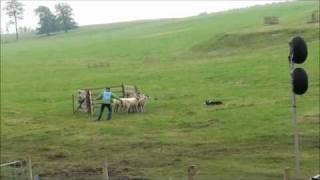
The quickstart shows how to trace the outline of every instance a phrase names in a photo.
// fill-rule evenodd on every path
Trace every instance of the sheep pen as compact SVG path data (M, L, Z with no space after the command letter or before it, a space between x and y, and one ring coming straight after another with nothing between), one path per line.
M79 112L83 112L88 114L92 116L100 106L100 103L97 99L101 94L105 88L108 88L122 100L113 99L112 106L113 112L118 113L130 113L145 112L145 106L149 98L149 96L143 93L135 86L121 84L123 85L112 86L108 86L100 88L88 88L78 89L77 93L72 95L72 109L74 114Z

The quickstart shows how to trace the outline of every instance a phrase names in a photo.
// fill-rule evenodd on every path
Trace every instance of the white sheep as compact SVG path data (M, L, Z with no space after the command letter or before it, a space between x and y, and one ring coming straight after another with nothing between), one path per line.
M138 97L138 103L137 108L139 112L144 112L144 108L146 103L147 103L147 101L149 98L150 97L144 94L139 94Z
M86 113L87 109L86 107L87 105L86 99L87 95L87 92L84 90L78 90L78 104L77 111L80 110L85 111Z
M133 97L131 98L119 98L121 99L123 103L122 104L122 110L125 112L135 112L137 111L138 103L138 99Z
M112 105L114 113L115 112L119 112L121 109L122 105L121 101L120 101L116 99L114 99Z

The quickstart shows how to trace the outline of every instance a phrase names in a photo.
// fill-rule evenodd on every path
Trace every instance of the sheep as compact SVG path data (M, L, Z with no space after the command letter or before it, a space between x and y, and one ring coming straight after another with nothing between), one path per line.
M139 112L144 112L144 108L146 103L149 98L149 96L144 94L138 94L138 106L137 107L139 108L137 108Z
M114 111L115 112L127 112L125 113L134 112L144 112L144 108L146 103L149 98L150 97L146 95L139 92L138 93L134 92L129 92L131 93L126 93L127 96L133 96L131 97L127 97L121 98L120 97L121 101L117 100L114 100L114 102L112 104Z
M115 112L119 112L121 109L122 105L121 101L120 101L116 99L114 99L112 105L114 113Z
M77 112L79 109L82 110L86 111L87 107L86 109L86 100L87 94L85 90L78 90L78 103Z
M137 109L138 103L138 99L133 97L134 98L119 98L121 99L123 103L122 105L122 109L124 112L128 112L128 114L131 110L131 112L135 112Z
M138 106L138 98L136 97L134 98L130 98L128 102L129 102L129 107L128 112L137 112Z

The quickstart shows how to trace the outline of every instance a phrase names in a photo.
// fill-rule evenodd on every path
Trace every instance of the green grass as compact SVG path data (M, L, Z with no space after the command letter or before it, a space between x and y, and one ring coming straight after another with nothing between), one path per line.
M303 66L308 73L310 84L308 92L298 99L298 117L302 158L302 172L305 177L317 174L319 161L319 24L306 24L312 12L320 6L318 1L276 4L182 19L147 21L83 27L65 34L48 37L28 37L17 42L11 41L1 45L1 153L15 157L33 155L35 173L44 174L100 167L104 159L108 159L112 176L118 173L156 177L183 177L187 166L194 163L200 170L200 179L232 179L235 175L247 179L280 179L285 167L294 168L293 143L290 107L290 85L289 68L287 59L289 38L299 34L306 38L310 54L307 61ZM73 115L71 107L71 94L81 87L98 87L123 83L134 84L152 97L144 114L115 114L112 121L91 122L85 115ZM273 26L263 26L263 16L275 15L280 17L280 24ZM206 107L202 105L204 100L210 98L222 100L225 105L218 107ZM109 63L109 67L88 68L88 64ZM129 167L128 173L125 168Z

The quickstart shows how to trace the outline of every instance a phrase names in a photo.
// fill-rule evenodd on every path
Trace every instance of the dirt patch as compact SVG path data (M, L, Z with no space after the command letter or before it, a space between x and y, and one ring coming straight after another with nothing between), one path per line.
M145 57L144 58L143 63L147 65L153 65L160 64L160 59L158 57L152 56L147 56Z
M133 162L129 160L125 159L115 164L112 164L109 171L109 175L114 178L111 179L117 179L121 180L126 179L131 180L137 178L143 179L143 172L138 168L133 168L138 166Z
M224 122L218 119L210 119L206 121L190 122L183 122L178 124L178 128L183 132L195 131L194 130L196 129L200 129L207 128L211 126L215 126L219 125L223 123Z
M130 148L137 149L148 149L157 148L165 146L168 147L166 146L171 146L172 144L165 143L158 141L140 141L142 142L138 142L130 144Z
M251 103L240 103L238 104L227 104L223 106L212 106L214 111L227 110L241 108L246 108L255 106L257 104ZM206 107L210 107L210 108L212 107L208 106Z
M49 154L48 157L47 155L48 160L54 160L65 159L67 157L64 153L60 152L56 153Z
M45 173L39 174L39 176L45 178L64 179L73 178L78 180L95 179L99 179L103 177L104 176L104 172L102 167L95 168L87 167L74 166L72 167L66 167L58 171L47 172ZM148 179L143 177L143 173L142 173L138 170L131 167L128 165L130 164L128 160L121 160L119 163L115 164L110 164L108 168L108 173L110 177L114 180L119 180Z
M171 101L169 100L173 101L177 99L184 99L190 97L188 98L196 96L193 94L177 94L179 95L175 94L174 95L173 94L169 95L163 98L169 101Z
M101 175L102 173L102 168L88 168L90 167L79 168L75 167L77 168L66 168L62 170L58 171L43 173L44 174L39 174L41 178L42 177L53 177L58 178L58 177L62 179L66 177L73 177L90 176L94 176Z
M205 142L201 143L193 143L179 149L176 153L176 157L189 157L206 160L211 159L219 158L227 156L232 156L247 155L248 153L249 152L253 154L258 154L269 153L272 151L272 147L270 147L267 145L260 145L244 143L245 144L239 144L233 143L223 144L220 142Z
M121 166L128 166L129 164L129 160L121 160L120 163Z
M304 115L302 119L302 121L309 123L315 124L319 124L320 120L320 114L314 114L312 115Z
M171 34L183 32L189 30L189 28L184 28L182 29L175 30L164 32L162 32L150 34L138 37L137 37L138 39L151 38L156 37L169 35Z
M247 49L256 48L254 49L261 48L267 48L273 45L281 44L284 40L286 41L296 34L300 34L304 36L306 40L314 40L318 38L317 29L315 28L310 28L304 27L306 28L290 28L266 30L262 31L248 32L224 33L219 36L215 36L206 41L192 47L191 50L194 52L204 52L211 53L219 50L223 50L223 52L231 52L235 49L243 49L241 50Z

